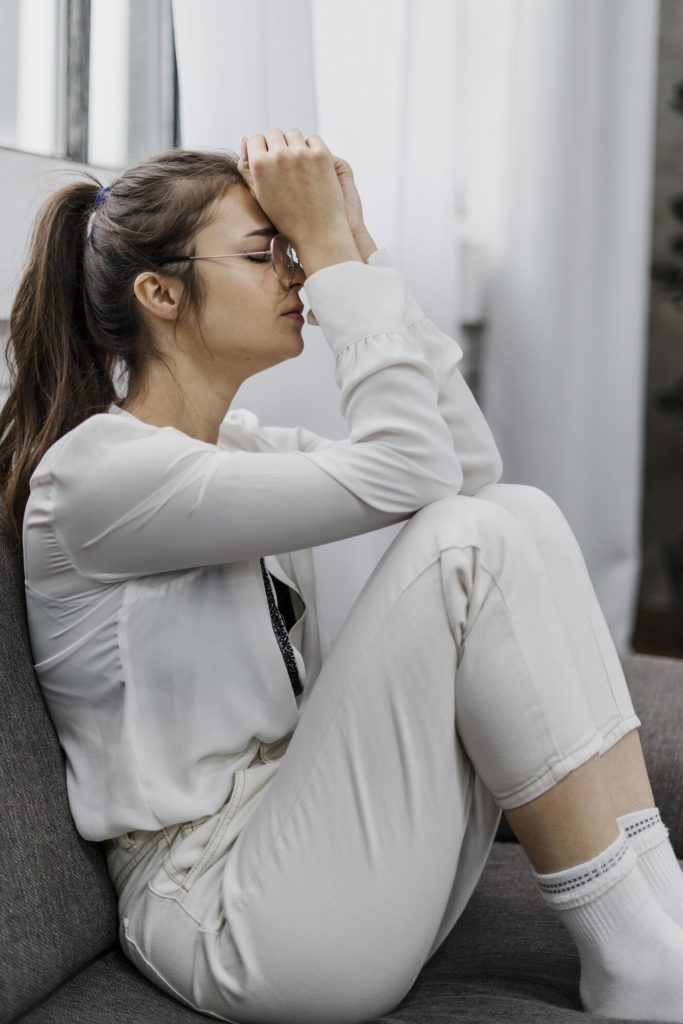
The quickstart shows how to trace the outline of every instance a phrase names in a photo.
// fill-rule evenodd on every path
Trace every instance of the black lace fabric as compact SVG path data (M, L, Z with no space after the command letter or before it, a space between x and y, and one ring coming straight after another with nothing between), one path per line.
M262 556L260 562L263 580L270 612L272 626L283 657L294 692L297 696L303 692L303 688L296 663L295 656L288 635L288 630L294 622L294 613L288 588L277 578L273 578L266 568ZM287 618L286 622L283 613Z

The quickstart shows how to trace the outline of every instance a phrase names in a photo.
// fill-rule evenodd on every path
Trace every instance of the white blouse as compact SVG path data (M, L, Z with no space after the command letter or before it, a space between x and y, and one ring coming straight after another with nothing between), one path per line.
M261 742L273 743L293 730L322 665L311 548L403 521L429 502L458 493L470 494L502 477L502 463L494 438L457 365L463 350L424 315L386 249L378 249L366 262L348 261L320 269L305 280L310 323L318 323L335 356L335 376L349 437L331 440L304 428L263 426L249 409L228 411L216 445L196 439L173 427L149 425L115 405L81 422L52 445L33 472L23 526L26 607L35 670L66 758L67 790L75 825L82 837L96 842L137 828L153 830L215 812L229 795L235 770L250 764ZM296 696L270 617L259 558L289 589L296 620L288 632L304 691Z

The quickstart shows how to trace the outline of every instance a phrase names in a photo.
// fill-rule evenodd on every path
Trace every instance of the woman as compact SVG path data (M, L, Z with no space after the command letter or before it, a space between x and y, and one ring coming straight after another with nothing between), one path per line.
M388 1012L400 1001L459 918L483 870L503 810L525 849L540 893L575 939L581 963L580 992L585 1010L619 1018L683 1021L683 881L648 781L628 687L575 538L558 506L539 488L499 483L502 467L495 441L457 366L463 351L424 316L400 272L367 233L351 170L315 135L272 129L244 140L239 161L221 153L173 150L128 168L107 190L79 181L53 194L41 209L11 316L12 389L0 416L5 512L23 548L28 618L35 668L66 755L69 802L80 835L103 844L118 897L122 948L142 973L184 1003L220 1020L241 1022L360 1022ZM228 410L243 379L302 351L300 289L304 284L313 315L332 351L349 438L335 442L304 429L262 426L249 410ZM321 663L311 547L407 520L360 593L332 649ZM118 360L129 378L122 402L113 383Z

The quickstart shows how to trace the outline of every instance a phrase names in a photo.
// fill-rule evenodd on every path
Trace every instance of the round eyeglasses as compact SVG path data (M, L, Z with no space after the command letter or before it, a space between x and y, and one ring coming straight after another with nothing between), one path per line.
M288 239L283 234L276 234L271 240L269 249L255 252L212 255L186 256L182 255L168 257L156 262L160 265L182 261L209 259L220 259L230 257L243 257L261 263L271 263L277 277L283 287L289 289L293 282L297 269L305 270L294 249Z

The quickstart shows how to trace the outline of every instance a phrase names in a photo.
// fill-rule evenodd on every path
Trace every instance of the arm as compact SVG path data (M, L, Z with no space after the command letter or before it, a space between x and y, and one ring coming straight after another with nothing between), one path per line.
M407 301L404 276L399 270L350 260L322 268L306 280L307 296L335 356L335 378L340 391L340 408L348 424L349 439L294 452L228 451L190 437L172 427L157 427L104 413L92 416L75 429L42 471L51 476L50 522L70 561L82 574L106 582L159 572L245 559L315 546L377 529L402 520L430 502L459 492L463 476L449 432L436 405L437 387L434 374L406 320Z
M451 435L454 450L458 457L463 477L460 493L471 496L486 484L499 482L503 471L502 459L491 430L470 388L457 366L464 354L460 345L437 327L423 312L406 284L406 318L411 336L417 341L434 373L438 388L438 409ZM388 248L378 248L367 231L363 230L354 236L358 250L368 265L388 267L396 266ZM302 442L315 443L315 435L308 436L302 434ZM315 325L317 321L314 314L309 313L308 322ZM267 430L284 428L261 428Z

